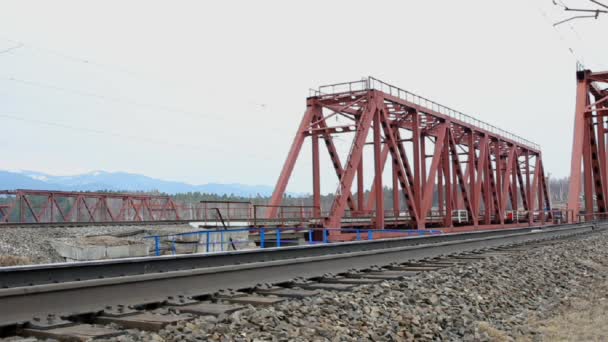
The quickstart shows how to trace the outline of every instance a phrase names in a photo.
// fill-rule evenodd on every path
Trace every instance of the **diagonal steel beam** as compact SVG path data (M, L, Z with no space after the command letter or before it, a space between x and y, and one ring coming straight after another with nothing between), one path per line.
M308 106L289 151L287 158L275 187L273 194L270 201L270 207L268 211L267 218L272 219L276 218L278 207L281 203L290 177L298 157L312 119L320 109L320 106L316 103L314 99L309 99L307 104Z
M415 225L419 227L419 223L424 224L424 218L419 213L419 209L415 203L411 186L407 181L405 167L400 155L398 147L398 143L395 138L394 129L390 126L390 122L388 118L388 111L384 108L381 112L381 123L387 145L392 158L393 164L396 169L396 175L402 189L405 200L405 204L407 207L410 215L413 219ZM381 176L381 174L376 176Z
M422 200L420 214L421 219L425 220L427 215L431 208L435 190L435 181L439 164L441 160L442 153L444 148L447 129L447 125L444 123L437 129L437 137L435 143L434 151L428 176L425 181L424 190L422 196Z
M466 210L467 210L472 218L473 212L472 207L469 198L468 190L465 182L460 162L458 155L458 150L453 136L451 131L449 131L448 138L449 141L452 159L452 168L457 180L460 190L460 194Z
M517 193L521 194L522 202L522 206L523 206L525 210L529 210L529 204L531 200L529 199L528 198L528 192L526 188L528 186L523 182L523 177L519 163L516 162L515 169L515 170L517 174L517 180L519 185L519 190ZM519 158L520 154L516 152L516 154ZM516 184L513 186L517 187L518 185ZM528 158L528 155L524 157ZM528 170L525 171L528 173Z
M379 108L379 103L383 99L376 91L371 91L367 94L369 98L357 126L355 137L352 144L346 164L346 170L341 179L331 208L330 215L325 219L325 227L336 228L341 227L341 220L344 214L345 208L347 204L347 198L351 191L352 183L357 169L362 157L363 148L370 129L373 118Z
M505 163L506 167L503 179L501 195L501 202L503 207L501 209L503 212L500 214L505 215L506 213L506 205L509 193L511 186L511 176L513 172L513 167L515 155L515 147L512 147L508 153ZM518 210L516 208L512 210Z
M323 118L321 113L317 113L313 118L313 120L317 120L316 123L318 127L323 129L323 133L322 133L325 143L327 149L338 179L339 180L341 179L344 173L344 170L334 143L333 138L326 130L327 127L326 118ZM351 194L349 194L347 198L347 202L349 207L351 211L355 211L356 207Z
M482 184L484 180L483 176L484 172L484 168L486 168L487 158L488 151L487 146L489 139L487 135L481 139L479 145L480 155L477 159L476 168L476 172L477 176L473 186L474 192L474 196L471 197L476 200L473 204L474 211L476 216L478 216L480 211L480 207L482 196Z

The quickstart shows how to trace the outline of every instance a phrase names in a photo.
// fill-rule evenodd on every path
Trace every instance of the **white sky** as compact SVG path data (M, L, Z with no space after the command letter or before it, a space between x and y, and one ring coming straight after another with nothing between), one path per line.
M136 172L159 178L197 183L219 182L274 185L304 110L308 89L323 84L348 81L371 75L471 115L539 143L543 149L546 172L565 177L569 169L575 89L575 60L568 47L592 69L608 68L605 34L608 30L608 16L595 20L580 20L553 30L550 24L568 16L548 0L477 1L212 1L18 1L4 1L0 15L0 51L18 47L0 55L0 147L0 169L25 169L63 175L99 170ZM296 170L289 191L309 192L309 150L303 150L304 157ZM324 192L335 190L336 178L329 173L323 183ZM563 0L572 7L585 7L590 2L582 0Z

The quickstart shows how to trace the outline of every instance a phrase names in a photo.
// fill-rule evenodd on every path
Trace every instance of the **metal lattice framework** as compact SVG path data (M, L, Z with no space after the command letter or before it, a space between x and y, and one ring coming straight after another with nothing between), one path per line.
M608 72L593 72L589 70L582 70L577 72L577 95L574 128L574 136L572 153L568 208L578 215L580 204L581 186L583 186L584 194L583 208L586 213L607 213L608 180L607 145L606 135L608 131L607 123L608 111Z
M0 195L3 201L0 205L0 223L48 223L71 222L115 222L148 221L181 220L180 213L174 201L169 196L160 196L114 193L72 192L36 190L18 190L14 191L0 191Z
M525 221L545 221L544 209L550 208L543 168L540 147L532 142L459 112L370 77L364 80L319 87L307 101L307 109L302 120L275 188L270 205L280 205L305 139L311 138L312 153L313 207L318 208L316 216L322 218L322 226L333 228L355 225L372 225L379 229L389 226L398 226L423 228L432 224L447 227L452 227L455 212L466 211L466 222L473 226L511 223L508 211L525 211ZM324 142L339 182L332 205L328 212L321 210L320 165L320 139ZM373 181L369 195L365 196L363 149L369 145L373 150ZM392 210L385 211L382 173L389 158L392 170ZM346 160L340 160L333 137L343 134L353 138ZM327 120L335 116L345 119L349 123L331 127ZM276 218L277 212L270 209L268 219ZM353 192L354 183L357 191Z

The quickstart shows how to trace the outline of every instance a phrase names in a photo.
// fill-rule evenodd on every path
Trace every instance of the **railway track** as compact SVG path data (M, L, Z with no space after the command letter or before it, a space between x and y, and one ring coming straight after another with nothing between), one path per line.
M177 256L69 264L24 266L0 269L0 323L3 335L20 334L69 340L97 337L108 337L123 333L107 324L113 323L122 327L156 331L168 324L191 319L196 315L217 315L238 310L245 305L272 305L288 298L301 298L316 295L317 290L351 291L358 285L413 276L420 272L431 272L445 267L475 261L498 254L511 253L556 239L571 238L603 229L603 225L597 223L576 225L491 231L417 238L368 241L309 247L299 247L215 254L204 256ZM157 308L162 308L163 314L153 313Z

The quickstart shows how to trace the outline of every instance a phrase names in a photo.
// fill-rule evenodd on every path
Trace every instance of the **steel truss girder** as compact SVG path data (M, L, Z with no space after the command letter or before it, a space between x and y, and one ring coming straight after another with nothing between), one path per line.
M577 71L577 93L574 128L573 147L572 152L570 178L568 208L574 215L578 215L580 208L588 214L597 213L606 213L608 209L606 201L608 194L608 163L606 134L608 130L606 126L606 118L608 114L608 92L604 89L608 84L608 72L593 72L589 70ZM581 184L583 188L583 205L578 204L581 194Z
M380 229L387 225L421 228L439 224L447 227L452 226L452 210L466 210L471 224L504 224L508 210L533 210L531 203L540 201L538 207L549 207L540 151L468 123L371 88L370 90L349 93L325 94L308 98L308 106L282 170L270 203L273 207L280 205L288 182L305 138L312 137L314 150L314 139L319 136L325 140L339 183L332 205L327 211L319 210L324 227L341 228L349 208L352 217L356 211L360 217L369 217L369 224ZM374 148L374 180L365 206L361 207L363 183L363 150L366 145ZM393 219L386 221L383 196L379 193L383 183L382 174L389 157L392 165ZM349 133L355 133L343 168L333 145L332 134ZM318 177L321 177L316 156L313 161L313 198L319 198ZM350 119L352 123L332 127L327 124L327 118L335 115ZM536 161L534 173L530 167L521 168L519 158ZM437 205L442 218L440 222L430 220ZM353 198L353 183L357 184L359 205L355 205ZM405 204L407 215L400 212L401 199ZM276 212L268 211L267 219L276 218ZM323 117L323 110L310 108L325 108L332 113ZM403 138L402 131L410 131L411 137Z
M35 190L17 190L15 191L0 191L7 199L5 204L0 209L0 223L43 223L98 222L158 221L171 219L180 220L180 214L174 201L169 196L137 195L131 194L109 193L75 192Z

